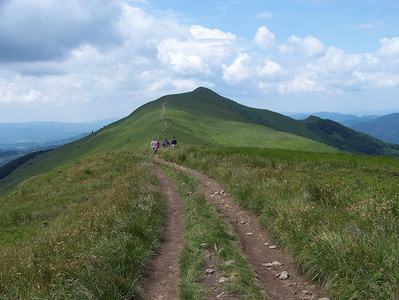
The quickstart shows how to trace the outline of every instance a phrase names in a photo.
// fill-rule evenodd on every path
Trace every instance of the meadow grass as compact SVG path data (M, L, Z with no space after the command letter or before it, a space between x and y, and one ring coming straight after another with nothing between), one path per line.
M141 293L139 285L143 270L154 253L162 233L163 212L164 208L158 180L152 168L150 157L141 153L124 150L89 157L28 180L21 185L11 194L0 198L0 299L130 299L135 298Z
M337 152L337 149L309 139L285 132L267 127L249 123L230 110L226 110L229 106L222 105L214 99L210 98L203 99L201 95L194 95L188 99L183 95L175 96L161 98L143 105L129 116L105 127L83 138L28 160L7 176L0 179L0 196L12 191L19 183L30 177L50 171L57 167L65 165L88 156L123 149L143 150L150 149L150 143L154 137L159 137L161 141L166 137L170 140L174 136L178 137L179 144L244 147L253 146L261 148L285 148L295 150L329 152ZM275 113L268 112L278 119L282 118L278 124L282 126L291 119ZM164 129L165 122L168 129L160 136L160 132ZM166 102L164 115L162 105ZM162 113L164 118L160 118Z
M212 265L219 277L224 277L228 279L227 283L218 285L219 291L226 291L240 295L244 299L266 299L265 289L260 286L255 273L246 260L240 253L236 235L232 233L232 229L229 224L222 220L221 215L214 206L208 203L204 196L195 192L197 181L192 175L163 166L168 175L173 179L183 199L185 206L186 230L185 242L180 259L181 280L180 281L180 299L208 299L209 291L204 283L203 275L206 268L211 267L206 264L206 255L218 257L218 264Z
M256 212L261 222L272 234L276 242L289 250L300 268L311 280L324 284L334 299L395 299L399 297L399 208L398 188L399 184L399 160L394 158L361 156L340 154L310 153L298 151L226 148L180 147L161 152L162 157L202 171L217 179L232 193L239 204Z

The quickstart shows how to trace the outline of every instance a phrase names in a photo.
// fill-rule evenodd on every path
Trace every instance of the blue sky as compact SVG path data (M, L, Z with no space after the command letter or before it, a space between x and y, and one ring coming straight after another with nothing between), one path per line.
M0 0L0 122L52 121L79 122L126 116L143 104L164 95L190 91L199 86L205 86L226 97L248 106L287 113L328 111L361 115L399 112L399 2L386 0L282 0L276 1L248 0L178 1L156 0Z

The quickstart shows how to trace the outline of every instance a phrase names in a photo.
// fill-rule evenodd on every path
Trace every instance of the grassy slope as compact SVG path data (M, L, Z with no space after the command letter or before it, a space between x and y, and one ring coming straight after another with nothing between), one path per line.
M399 148L380 141L364 134L360 134L335 122L313 118L302 121L298 121L274 112L267 110L249 108L221 96L206 88L198 88L192 92L165 96L141 106L129 116L102 129L78 141L68 144L48 153L38 156L22 165L6 178L0 178L0 195L10 191L22 181L37 174L49 171L56 167L93 154L120 149L145 149L149 147L149 142L153 137L157 137L164 127L164 122L161 118L163 104L165 104L166 111L164 115L168 127L161 139L176 136L180 144L221 146L275 148L323 152L336 152L333 147L350 152L377 155L398 155Z
M383 163L374 165L373 161L386 158L361 157L349 155L322 154L294 151L215 147L208 151L225 152L235 156L235 162L231 156L221 157L216 153L206 153L202 159L200 153L186 148L178 157L194 159L197 155L206 171L212 170L214 176L225 176L226 184L231 181L234 190L234 178L237 184L235 193L238 199L248 200L247 205L264 214L263 218L276 233L282 244L286 245L299 256L305 255L303 262L309 261L319 269L303 268L312 276L319 279L328 273L331 277L323 279L332 285L348 289L335 292L353 295L364 280L376 290L360 291L365 295L383 296L391 294L397 295L399 291L388 288L397 278L391 267L397 267L396 262L384 261L385 250L376 253L374 245L389 245L390 257L397 257L396 248L390 245L397 245L397 222L398 211L397 202L397 160L390 159ZM0 199L1 204L6 206L0 212L6 212L8 203L15 196L29 201L31 193L40 188L44 189L39 199L52 193L57 193L60 186L69 184L63 193L47 199L50 206L61 200L89 201L97 189L97 184L108 184L108 180L101 180L97 183L85 185L89 193L85 197L75 186L83 182L78 177L107 176L113 180L118 180L121 170L133 159L128 154L117 166L113 161L101 171L95 170L107 156L110 150L127 148L136 149L149 149L149 140L163 129L162 112L162 104L166 102L167 137L177 136L180 144L191 144L221 146L252 146L301 150L336 151L331 148L300 137L260 126L260 122L267 122L271 128L279 124L289 129L306 130L306 126L297 125L285 117L275 113L242 107L205 89L198 89L194 93L166 96L142 106L128 117L110 125L85 138L43 155L38 156L24 164L8 177L1 180L0 195L26 178L76 161L80 158L89 156L85 161L90 167L75 162L76 176L71 183L62 176L70 166L59 168L48 174L30 180L15 193ZM347 249L356 253L350 256L369 263L366 275L356 282L356 288L351 287L353 278L359 278L364 269L341 263L349 256L338 251ZM13 222L29 222L36 217L23 209L18 213L10 213L7 218ZM136 175L131 174L133 184L150 166L150 161L139 167ZM14 257L26 257L9 252L10 256L2 260L6 263ZM108 198L109 192L106 188L96 199ZM373 238L370 248L356 242L368 241ZM312 223L294 223L313 221L324 226L320 230ZM121 177L115 187L127 187ZM342 241L336 248L326 249L338 241ZM360 238L352 241L354 229ZM302 254L304 241L310 245ZM98 205L88 205L87 209L98 209ZM318 255L318 249L332 256ZM106 156L90 156L104 151ZM381 265L387 271L386 275L380 273ZM358 250L367 253L365 257L359 256ZM48 257L50 253L43 253L39 258ZM334 278L334 271L343 276ZM56 184L50 185L54 178L58 178ZM109 245L104 245L104 249L110 249ZM14 235L8 238L22 238ZM92 279L87 276L87 284ZM58 242L54 235L53 243ZM120 153L113 159L119 159ZM372 218L363 218L372 214ZM269 115L265 120L262 115ZM21 271L25 265L21 263Z
M167 137L169 141L172 136L176 136L180 144L222 146L274 148L328 152L335 152L336 150L323 144L295 135L276 130L260 125L250 123L251 114L244 109L252 110L220 96L209 90L200 88L193 92L182 94L166 96L143 105L127 117L109 125L94 133L84 138L56 149L56 150L38 156L22 165L8 176L0 180L0 195L9 192L25 179L90 155L121 149L132 149L136 150L149 149L150 142L153 137L157 137L164 127L164 122L161 117L163 104L166 103L164 117L168 127L161 139ZM272 112L265 111L274 126L294 126L294 120Z
M312 279L324 283L333 299L399 299L399 273L398 232L399 202L397 190L399 169L399 162L398 158L382 157L369 157L356 155L306 152L284 150L251 148L216 148L192 147L188 149L172 149L161 153L162 157L202 171L220 181L228 192L232 194L239 204L256 212L264 226L268 228L278 243L291 252L301 270Z
M0 202L0 299L136 299L140 291L139 283L142 271L154 253L162 230L163 203L158 180L151 164L151 156L138 152L123 150L89 157L28 180L13 193L3 197Z

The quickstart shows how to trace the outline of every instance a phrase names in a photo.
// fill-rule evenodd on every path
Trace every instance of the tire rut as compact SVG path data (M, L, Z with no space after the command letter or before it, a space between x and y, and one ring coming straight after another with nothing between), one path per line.
M262 285L266 287L268 295L271 299L283 300L292 299L312 300L315 299L328 299L324 290L320 285L310 283L304 276L300 274L291 257L283 250L272 244L272 240L267 231L260 226L257 220L257 216L253 213L237 205L229 194L221 192L223 189L217 181L195 170L184 167L175 163L167 162L156 156L155 161L191 174L195 176L199 181L197 188L197 192L203 194L207 200L218 208L221 212L233 226L240 239L242 253L246 256L248 260L252 265ZM278 275L283 274L283 271L287 272L289 278L283 279ZM267 267L266 264L273 262L280 262L271 266Z
M179 258L184 243L185 227L184 206L183 201L173 181L160 167L155 165L154 167L160 181L163 196L165 203L165 213L164 232L159 249L145 274L141 285L143 292L142 299L146 300L175 299L179 298L178 284L180 279Z

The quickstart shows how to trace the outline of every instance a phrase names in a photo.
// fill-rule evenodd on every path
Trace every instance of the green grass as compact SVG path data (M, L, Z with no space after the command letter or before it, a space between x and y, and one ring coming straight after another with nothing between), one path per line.
M398 227L399 207L398 192L399 164L398 159L341 154L334 148L285 132L289 132L317 140L333 141L338 134L340 146L348 146L346 136L355 145L368 151L380 147L379 142L365 143L366 139L333 123L316 119L299 122L273 112L248 108L224 98L202 87L191 93L166 96L143 105L129 116L77 141L31 158L0 180L0 295L4 298L132 298L140 292L138 285L141 272L157 245L161 229L162 202L158 183L149 157L141 152L131 152L145 150L150 153L150 140L159 135L165 124L161 119L162 104L166 103L165 119L168 127L161 139L177 136L179 147L160 153L166 157L199 169L220 180L234 195L239 203L259 213L260 219L280 244L288 249L296 259L303 272L316 281L323 282L337 299L381 299L398 298ZM204 203L202 197L191 197L199 203ZM388 147L384 153L396 150ZM197 147L206 145L213 148Z
M249 118L254 111L248 111L243 107L213 93L206 95L196 92L186 94L165 96L142 106L127 117L109 125L84 138L28 160L9 175L0 179L0 196L12 191L18 184L30 177L50 171L56 167L71 163L79 159L100 153L123 149L141 150L150 149L150 143L153 138L158 136L162 141L165 136L170 141L173 135L177 137L179 145L205 145L219 147L233 146L242 147L277 148L307 151L330 152L338 152L335 148L292 134L282 132L285 127L294 128L301 127L291 119L278 114L266 111L255 118L254 122L267 117L264 126L252 124ZM161 118L162 106L166 102L164 116L167 126L165 133L159 137L160 132L164 129L164 122ZM267 127L269 121L273 123L273 127L284 126L278 130Z
M154 253L162 233L162 222L163 204L158 180L151 167L152 163L147 155L125 151L118 151L89 157L75 163L56 169L49 173L28 180L11 194L2 198L0 202L0 299L68 299L132 299L140 294L139 283L143 270Z
M227 283L217 286L222 291L227 291L239 295L244 299L266 299L265 290L260 286L253 269L239 251L239 245L236 240L238 237L231 233L232 229L222 220L219 212L201 195L197 194L195 190L198 181L192 175L188 175L183 172L163 166L164 170L173 178L184 201L185 207L185 215L187 232L185 238L186 242L183 248L180 260L181 277L180 284L180 299L208 299L206 295L210 293L203 284L202 276L208 267L205 263L206 259L206 255L218 256L219 264L213 266L218 274L229 279Z
M399 228L399 199L398 195L399 171L399 160L394 158L304 152L283 150L271 150L236 148L217 149L197 147L188 147L161 152L163 158L181 163L193 168L199 169L222 182L240 204L256 212L263 225L268 228L277 242L290 251L301 269L309 278L325 284L330 294L336 299L395 299L399 297L399 252L398 248Z

